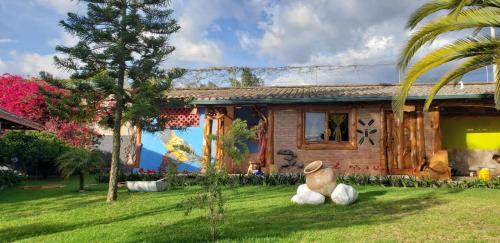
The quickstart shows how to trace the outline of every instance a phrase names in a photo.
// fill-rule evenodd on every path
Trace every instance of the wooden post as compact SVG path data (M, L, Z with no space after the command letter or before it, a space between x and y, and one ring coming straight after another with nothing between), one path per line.
M266 163L270 165L274 165L274 112L273 108L269 106L268 109L268 115L267 122L268 120L267 129L267 139L266 158Z
M216 116L215 114L216 122L216 129L215 134L217 137L214 150L215 152L215 158L217 162L217 167L221 167L223 163L222 158L223 160L222 141L222 136L225 134L224 129L224 112L219 111L221 110L216 110Z
M231 129L233 121L235 117L235 106L226 106L226 114L223 119L223 129L224 133ZM234 166L233 166L231 158L228 156L222 156L224 157L224 161L226 168L226 170L230 173L234 173Z
M440 119L440 112L439 107L436 106L433 111L433 119L434 139L434 153L436 153L441 150L441 138Z
M417 167L418 167L417 144L417 131L416 133L417 127L417 121L416 112L411 112L409 118L409 123L410 141L410 146L411 150L410 154L411 162L411 167L413 170Z
M209 108L207 108L205 112L204 124L203 133L203 151L202 164L201 173L205 172L209 163L211 163L211 153L212 137L211 139L212 131L212 119Z
M138 127L136 129L136 136L135 153L134 168L138 168L140 167L140 163L142 144L142 129Z
M387 137L386 128L385 111L383 107L382 107L380 111L380 117L379 121L380 131L380 137L379 141L380 149L380 164L379 162L380 167L380 171L379 171L381 175L387 175L387 163L388 161L386 156Z
M416 132L417 144L417 156L418 166L420 167L425 161L425 146L424 123L424 119L422 109L422 107L419 107L417 111L417 128Z
M395 119L396 127L396 144L397 142L396 149L396 155L395 168L399 169L404 167L403 166L404 144L404 113L401 118L397 118Z

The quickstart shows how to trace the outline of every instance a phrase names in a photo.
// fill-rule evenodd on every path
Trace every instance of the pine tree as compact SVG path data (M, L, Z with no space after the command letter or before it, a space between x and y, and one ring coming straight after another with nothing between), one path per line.
M241 75L239 80L234 78L228 80L232 88L233 87L237 87L235 88L244 87L251 87L262 86L263 84L262 79L261 79L254 74L252 72L250 68L246 67L242 68L241 69Z
M168 73L160 69L160 65L174 49L169 43L169 36L180 28L176 21L171 17L173 10L169 9L170 0L81 0L87 7L87 15L68 14L65 20L60 21L60 25L69 33L77 37L79 41L74 47L57 46L56 50L63 53L66 57L55 57L55 61L58 66L73 72L72 79L87 80L91 85L86 86L88 92L101 92L108 93L114 102L113 113L102 122L113 124L113 137L112 160L110 171L110 177L107 201L114 201L117 197L117 178L120 148L120 129L125 121L130 121L132 125L141 127L148 130L160 129L162 124L159 114L160 107L156 104L162 104L162 94L170 87L172 79L182 75L182 71L178 70Z

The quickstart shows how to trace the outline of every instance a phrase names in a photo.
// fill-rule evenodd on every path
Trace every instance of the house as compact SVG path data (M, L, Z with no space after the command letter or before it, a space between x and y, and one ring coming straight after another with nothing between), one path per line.
M32 121L26 119L16 115L10 112L0 108L0 135L2 130L6 130L7 129L11 130L15 129L24 130L42 130L43 126L42 125Z
M223 162L231 173L245 173L249 161L265 163L264 169L285 173L301 172L303 164L319 159L339 173L353 173L375 175L419 175L425 166L438 158L446 167L450 165L453 175L467 175L481 166L495 168L494 174L500 173L500 165L492 160L492 155L500 152L500 112L494 108L493 99L495 83L470 83L462 85L446 85L438 94L429 112L422 112L423 102L433 86L428 84L417 84L412 87L404 111L403 122L398 122L391 111L391 102L398 89L397 85L386 84L372 85L306 86L274 87L177 89L168 92L168 97L190 101L188 106L163 111L168 118L171 129L159 133L140 132L137 138L140 154L135 167L155 169L172 161L182 162L180 170L193 171L203 169L203 164L214 158L220 158L221 151L217 142L207 138L212 134L222 134L230 128L233 120L239 118L246 121L250 127L265 124L263 141L247 141L251 151L242 165L236 165L228 160ZM178 149L180 145L191 147L199 156L194 157ZM259 142L264 142L265 146L259 149Z

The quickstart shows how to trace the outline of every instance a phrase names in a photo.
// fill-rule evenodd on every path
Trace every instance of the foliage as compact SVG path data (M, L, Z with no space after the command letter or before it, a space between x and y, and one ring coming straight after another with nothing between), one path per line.
M78 110L79 103L68 103L64 101L70 96L67 91L41 80L33 79L24 79L19 76L5 74L0 76L0 89L3 93L0 93L0 108L4 109L17 115L27 119L41 124L45 127L45 131L54 133L61 139L73 146L83 146L91 144L98 134L90 128L88 123L73 119L73 117L65 117L58 113L54 113L52 107L58 107L69 111L69 113L76 114ZM82 113L87 113L87 110Z
M220 139L221 143L222 153L223 155L220 162L215 161L215 163L209 162L205 172L205 180L203 180L203 192L194 197L192 197L182 201L178 206L184 208L187 216L194 208L207 208L207 218L210 228L210 240L216 240L217 236L217 229L222 222L224 217L224 203L225 203L222 192L223 188L229 177L225 169L223 162L225 160L224 156L229 156L236 165L241 162L245 155L249 150L246 142L255 136L255 131L248 128L246 121L239 119L235 119L232 124L231 128L221 137L213 137L212 139L216 140Z
M424 45L429 44L444 34L458 31L471 30L474 36L478 35L483 28L500 26L500 2L496 0L434 0L423 5L412 14L407 24L407 28L412 31L422 22L422 26L411 35L405 45L400 55L398 66L402 71L406 71L399 93L393 104L393 108L396 114L400 117L407 96L411 87L420 76L432 69L448 63L463 60L458 65L443 76L437 81L427 99L424 109L428 110L433 99L441 88L448 83L457 82L466 74L474 70L490 65L499 64L498 53L500 49L500 41L495 37L486 36L461 38L449 44L430 52L415 62L412 66L407 68L415 55ZM500 110L500 75L497 75L497 86L495 94L495 106ZM447 15L439 16L430 21L423 21L429 17L442 10L448 11Z
M167 188L165 189L170 190L174 188L178 185L179 181L179 178L177 170L178 170L178 164L173 162L169 162L167 168L166 173L165 180L167 187Z
M231 87L249 87L262 86L263 84L262 79L261 79L254 74L252 72L250 68L242 68L241 71L241 76L239 80L233 78L229 80Z
M30 175L40 175L46 177L55 171L55 166L54 162L59 155L65 152L69 149L68 145L58 138L56 135L44 132L32 131L25 132L19 131L8 131L0 140L0 164L9 164L13 163L12 158L17 158L18 161L13 164L14 168L19 168L24 172Z
M433 180L427 177L419 179L413 176L372 176L368 175L346 174L342 174L337 177L337 182L352 185L373 185L395 187L429 187L434 188L438 187L455 188L463 189L472 188L483 188L500 189L500 177L493 178L489 181L483 181L476 178L472 179L467 179L447 181L441 181Z
M0 190L4 189L4 188L13 186L21 182L25 177L20 173L5 166L0 166Z
M169 7L170 0L111 0L107 1L97 0L82 0L87 6L87 15L80 15L70 12L65 20L60 21L60 25L69 33L78 38L78 43L73 47L57 46L56 50L66 55L66 57L55 57L55 63L60 67L73 72L72 78L86 80L90 83L86 87L84 94L90 94L94 92L103 93L102 97L111 98L113 103L111 115L100 121L113 125L113 146L109 188L107 202L116 200L118 166L120 151L120 130L124 122L129 121L132 126L136 126L149 131L163 130L165 118L159 113L166 103L165 93L170 87L173 79L182 75L183 70L174 70L167 73L160 69L160 65L174 49L169 43L169 36L180 29L177 23L171 16L173 12ZM125 90L125 83L129 84Z
M447 181L436 181L426 177L419 179L413 176L373 176L361 174L341 174L337 176L337 182L352 185L366 185L390 187L429 187L433 188L440 187L465 189L470 188L485 188L500 189L500 177L493 178L489 181L482 181L477 178ZM266 174L262 175L249 175L243 174L233 175L229 175L220 180L221 185L229 187L238 186L275 186L298 185L305 183L305 175L300 173L295 174L276 174L270 175ZM193 186L203 186L207 181L206 175L200 174L182 174L176 176L171 185L171 188ZM159 173L147 174L131 173L118 176L119 181L139 181L158 180L164 178L163 174ZM108 179L108 175L95 176L97 182L104 182Z
M90 151L80 148L76 148L68 151L57 158L57 162L58 168L63 176L67 178L73 175L78 175L80 179L79 191L84 191L84 177L91 173L89 172L95 171L103 166L104 162L99 151L95 150Z
M235 119L232 124L230 129L220 137L221 143L221 147L223 152L223 156L228 156L233 162L237 164L241 163L245 155L249 153L249 149L247 143L250 139L255 139L256 133L255 128L248 128L247 122L243 120L239 119ZM213 139L217 140L219 138L215 137ZM221 160L224 161L224 158Z
M256 185L269 186L292 185L299 185L305 183L305 176L302 174L282 174L284 175L278 174L270 175L266 174L262 175L255 175L253 174L249 175L245 175L241 174L243 175L232 176L231 179L236 180L235 184L242 185Z

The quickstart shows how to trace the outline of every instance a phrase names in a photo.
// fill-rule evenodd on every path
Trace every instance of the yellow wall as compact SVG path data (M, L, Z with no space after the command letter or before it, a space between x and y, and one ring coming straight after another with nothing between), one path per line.
M490 117L441 117L442 145L444 149L500 149L500 117L496 116Z

